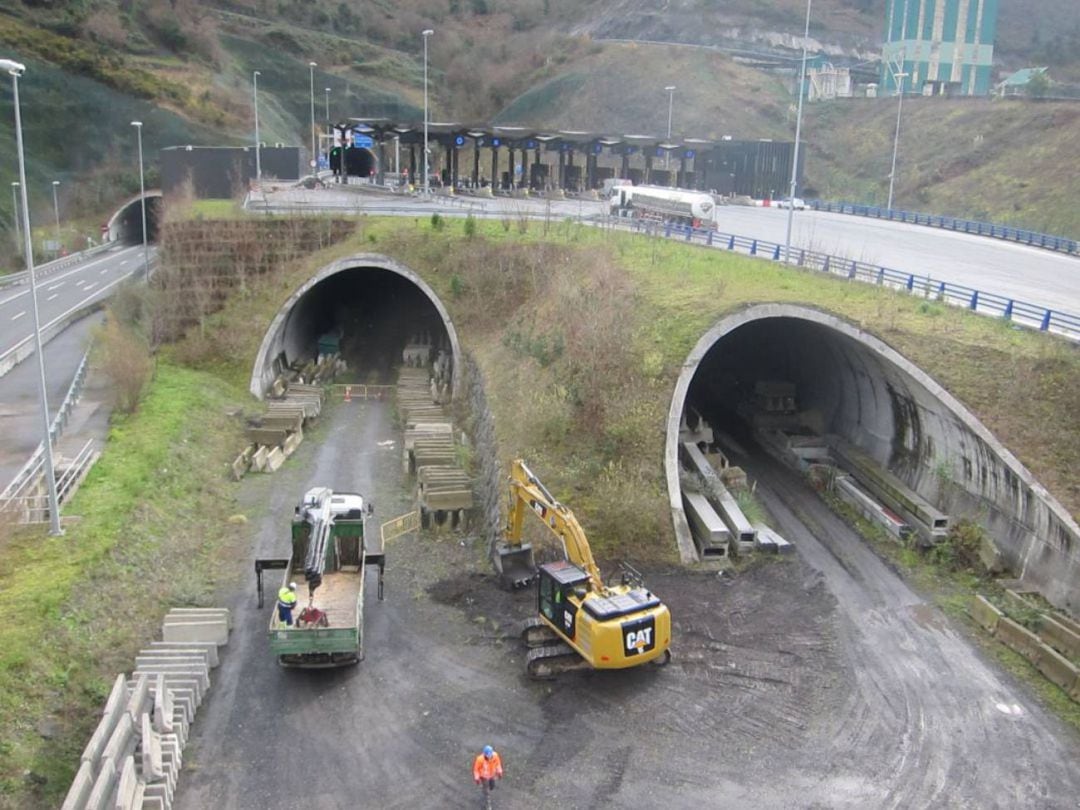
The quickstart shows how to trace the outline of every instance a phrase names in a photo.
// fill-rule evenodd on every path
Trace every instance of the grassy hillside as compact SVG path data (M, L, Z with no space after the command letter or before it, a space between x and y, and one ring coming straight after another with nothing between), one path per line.
M1006 223L1080 238L1080 218L1072 170L1080 126L1080 104L1020 99L953 101L905 98L901 128L894 206ZM810 150L806 167L808 184L816 194L829 199L847 199L883 205L887 199L889 171L895 130L897 104L895 99L864 99L815 104L807 108L805 136Z
M564 224L504 228L501 223L481 223L469 238L460 219L435 230L426 223L366 219L354 239L252 281L188 339L160 351L163 358L140 410L116 425L104 455L68 511L83 515L60 540L17 535L0 544L0 585L18 611L19 621L0 624L0 719L6 734L0 749L0 808L57 807L111 680L152 633L156 618L171 604L209 603L213 582L229 591L251 584L232 580L230 559L245 559L250 549L239 551L232 513L234 489L221 472L241 439L246 382L263 331L289 292L337 257L375 250L387 253L420 273L446 303L463 345L480 365L496 423L500 456L528 458L557 496L573 506L601 558L672 559L674 545L663 474L663 431L673 386L689 349L718 318L751 302L786 301L816 306L840 315L877 335L922 367L968 405L1076 516L1080 501L1074 466L1080 447L1080 355L1066 342L878 288L783 268L770 262ZM121 596L123 612L100 593Z

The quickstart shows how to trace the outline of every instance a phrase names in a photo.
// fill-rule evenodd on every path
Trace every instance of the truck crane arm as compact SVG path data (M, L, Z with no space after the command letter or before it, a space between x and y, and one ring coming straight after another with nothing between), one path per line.
M521 458L512 462L510 474L510 502L505 541L511 551L521 548L522 532L526 510L530 510L540 517L546 527L561 540L566 559L577 565L588 574L592 591L603 594L605 587L583 529L571 510L556 500L548 490L532 473Z

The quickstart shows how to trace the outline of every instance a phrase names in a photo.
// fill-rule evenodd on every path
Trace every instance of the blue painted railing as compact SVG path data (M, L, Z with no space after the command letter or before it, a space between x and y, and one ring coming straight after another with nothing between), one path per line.
M808 200L807 205L815 210L874 218L942 228L948 230L996 238L1073 255L1080 255L1080 242L1067 238L1009 226L946 216L937 215L844 202L832 202L820 200Z
M792 265L904 291L923 298L965 308L976 313L1001 318L1025 327L1052 332L1080 342L1080 316L933 278L800 248L792 247L789 259ZM784 245L773 242L706 229L696 229L678 224L630 220L632 230L654 236L660 236L778 261L783 261Z

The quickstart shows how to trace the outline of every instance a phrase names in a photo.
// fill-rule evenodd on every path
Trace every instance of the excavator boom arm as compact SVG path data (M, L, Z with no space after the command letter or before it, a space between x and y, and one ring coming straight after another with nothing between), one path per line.
M589 575L594 591L603 592L604 586L583 529L575 517L572 511L556 500L542 483L535 477L522 460L518 459L512 462L510 476L510 501L506 540L509 547L520 547L525 513L530 510L543 521L545 526L562 541L567 559L584 570Z

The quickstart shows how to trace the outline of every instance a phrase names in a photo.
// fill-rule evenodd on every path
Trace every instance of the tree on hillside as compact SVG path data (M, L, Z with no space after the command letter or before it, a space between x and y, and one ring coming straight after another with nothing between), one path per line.
M1049 94L1051 82L1045 71L1034 74L1028 82L1025 88L1025 92L1029 97L1038 98L1042 98Z

